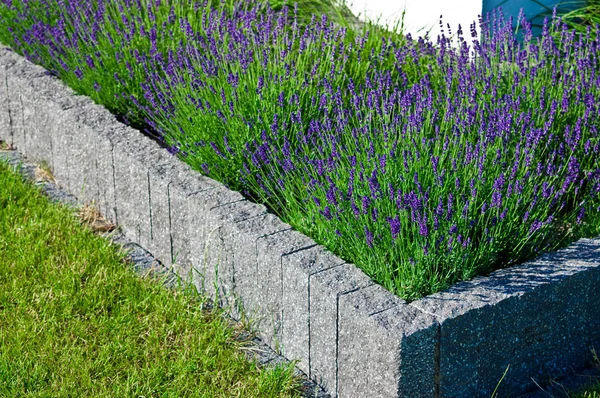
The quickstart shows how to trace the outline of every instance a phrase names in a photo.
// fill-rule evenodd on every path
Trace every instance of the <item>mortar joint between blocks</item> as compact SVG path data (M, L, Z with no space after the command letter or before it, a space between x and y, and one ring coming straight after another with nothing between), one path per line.
M308 274L308 280L307 288L308 294L308 329L309 333L308 334L308 375L312 380L312 358L311 354L312 350L311 333L311 327L310 323L311 315L311 290L312 278L313 276L330 270L341 266L348 263L340 263L342 264L337 264ZM336 321L336 328L337 326L337 319ZM337 348L337 342L336 345Z
M337 293L336 298L336 327L335 350L335 394L337 398L339 395L339 320L340 316L339 307L339 301L340 297L346 295L359 291L362 288L358 287L353 289L339 293Z
M150 237L150 241L154 241L152 240L154 239L153 234L152 206L151 191L150 176L150 172L151 171L147 170L147 183L148 201L149 217Z
M5 83L7 99L7 111L8 115L11 143L10 141L11 146L14 146L14 130L12 114L11 109L11 105L10 92L8 84L8 78L7 69L5 65L4 67L5 79Z
M261 217L265 215L267 213L262 213L264 214L260 214L237 220L233 220L234 223L237 224L254 219L255 218Z
M243 202L247 200L243 198L242 199L233 201L220 204L216 206L211 207L209 210L214 210L218 208L233 204ZM203 191L198 191L201 192Z
M173 264L176 262L175 257L173 241L172 215L171 195L170 194L172 181L167 182L167 197L168 215L168 219L170 247L170 251L171 263Z
M435 398L441 398L441 325L438 323L436 326L436 332L434 358L434 378Z
M315 247L320 246L317 244L312 244L307 246L282 254L282 258L283 257L289 256L302 251L308 250Z
M115 165L114 152L114 142L111 140L109 140L111 156L112 181L113 185L113 193L112 191L113 196L112 201L115 220L115 225L119 225L118 217L117 198L116 175Z
M394 305L388 308L384 308L386 309L376 311L369 314L368 313L368 317L372 317L374 316L390 310L395 308L399 305L395 304Z
M257 241L264 238L271 236L288 231L292 230L291 226L290 228L286 228L281 230L266 234L262 235L257 238ZM258 252L257 253L258 255Z
M27 148L27 136L25 126L24 110L24 106L22 98L22 94L19 94L19 98L21 106L21 110L22 122L21 126L23 137L23 144L24 148L23 148L26 152Z

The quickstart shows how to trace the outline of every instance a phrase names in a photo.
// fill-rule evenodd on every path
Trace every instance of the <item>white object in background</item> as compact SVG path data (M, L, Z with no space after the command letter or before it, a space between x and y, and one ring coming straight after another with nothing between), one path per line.
M346 0L346 6L361 19L376 22L382 26L392 27L396 24L404 24L404 33L410 33L416 39L428 32L431 40L435 41L440 31L439 21L441 15L446 36L448 36L447 23L451 28L451 32L455 34L460 23L464 36L469 42L471 37L469 28L472 23L477 21L482 12L482 0L461 0L457 1L447 0Z

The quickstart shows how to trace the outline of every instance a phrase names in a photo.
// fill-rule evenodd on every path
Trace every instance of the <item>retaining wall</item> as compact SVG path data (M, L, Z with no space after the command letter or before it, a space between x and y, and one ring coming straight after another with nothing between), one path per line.
M346 263L269 213L265 207L246 201L241 195L197 173L137 131L118 122L109 112L86 97L76 95L58 80L5 47L0 47L0 138L34 159L48 161L58 182L81 199L95 202L105 216L122 227L124 234L150 251L153 255L229 307L234 318L244 313L256 321L263 340L283 353L335 397L489 397L510 364L499 389L500 395L515 396L544 384L549 378L582 368L593 347L600 349L600 239L583 239L565 249L539 257L534 261L458 284L450 289L408 304L377 285L352 264Z

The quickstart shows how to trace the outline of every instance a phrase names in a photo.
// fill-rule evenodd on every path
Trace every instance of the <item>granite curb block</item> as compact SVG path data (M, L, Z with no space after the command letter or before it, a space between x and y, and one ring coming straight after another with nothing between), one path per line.
M138 275L143 276L151 275L162 282L167 289L181 289L179 277L172 269L167 267L141 246L127 238L118 228L117 230L99 234L124 249L128 263ZM0 161L4 161L10 165L29 180L37 185L50 200L76 209L83 207L84 203L51 181L37 181L35 170L38 166L29 162L17 151L7 151L0 149ZM251 335L247 332L242 332L239 337L241 341L249 341L249 344L245 347L244 352L249 359L255 360L260 367L270 367L279 364L289 363L289 361L274 351L259 338ZM327 398L331 396L299 370L296 370L295 375L301 378L302 390L305 392L301 395L306 398ZM235 321L229 318L231 322Z
M76 96L58 80L5 47L0 47L0 137L30 157L50 163L58 182L79 198L95 201L107 218L121 226L126 237L140 244L169 267L218 300L234 318L249 317L255 320L262 339L290 360L297 360L298 367L335 397L431 397L489 396L509 367L499 389L501 396L529 392L559 376L582 368L594 347L600 348L600 240L585 238L565 249L539 257L535 261L458 284L447 290L408 304L372 282L362 271L338 258L269 213L264 206L254 204L215 181L198 174L137 131L117 122L113 115L84 96Z

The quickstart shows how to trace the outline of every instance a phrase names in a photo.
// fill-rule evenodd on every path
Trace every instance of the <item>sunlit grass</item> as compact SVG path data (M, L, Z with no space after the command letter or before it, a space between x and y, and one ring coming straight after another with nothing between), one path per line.
M139 396L260 397L289 397L299 395L292 365L263 369L247 360L242 350L246 345L219 310L203 310L204 299L191 288L176 292L166 290L158 280L140 278L124 261L124 254L115 246L82 225L71 209L53 204L0 160L0 397L100 396L111 397Z

